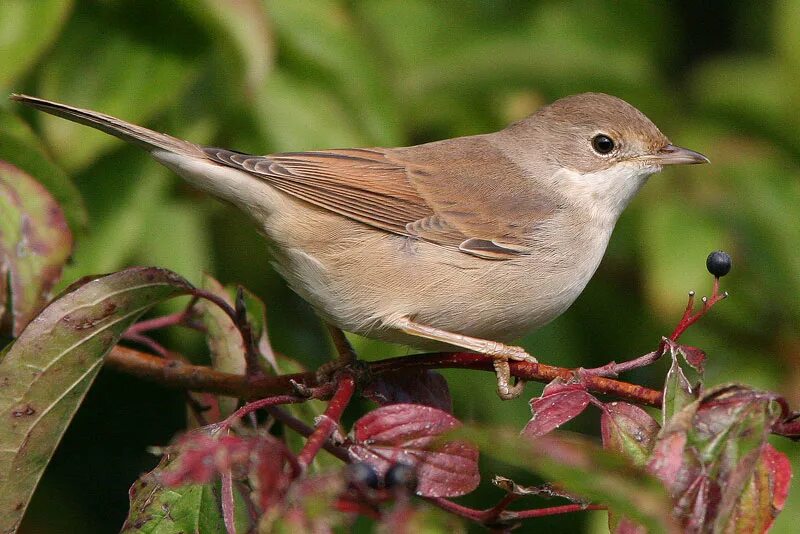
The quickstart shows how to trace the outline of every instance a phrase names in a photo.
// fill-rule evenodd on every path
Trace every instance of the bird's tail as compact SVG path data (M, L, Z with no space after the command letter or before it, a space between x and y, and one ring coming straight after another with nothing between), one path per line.
M98 112L82 109L35 97L19 94L11 94L11 99L40 110L97 129L143 148L152 152L155 148L181 154L203 156L202 152L198 146L186 141L133 124Z

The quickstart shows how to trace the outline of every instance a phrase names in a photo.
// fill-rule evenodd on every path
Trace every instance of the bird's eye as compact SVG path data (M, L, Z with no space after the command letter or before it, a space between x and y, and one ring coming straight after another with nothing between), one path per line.
M604 155L608 154L613 151L615 147L615 143L611 138L606 135L602 134L597 134L591 141L593 149L598 153Z

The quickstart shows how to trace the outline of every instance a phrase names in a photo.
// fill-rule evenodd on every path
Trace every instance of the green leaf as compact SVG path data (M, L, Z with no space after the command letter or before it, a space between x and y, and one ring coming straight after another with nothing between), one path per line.
M613 511L647 527L650 533L678 532L670 515L671 503L661 483L642 469L636 467L619 454L602 449L585 437L553 433L526 441L515 433L503 428L480 428L473 425L463 429L446 435L446 439L463 438L479 446L482 453L493 457L507 464L539 475L559 486L590 501L608 505Z
M50 291L59 279L62 269L72 250L72 236L60 207L47 190L32 177L13 165L0 160L0 280L0 332L6 329L1 326L7 325L12 335L17 336L39 310L49 296ZM8 308L11 316L4 317ZM6 305L7 297L10 305Z
M111 201L117 202L104 217L99 217L94 222L93 231L79 242L72 262L65 271L64 277L67 279L80 277L88 272L108 272L122 268L142 242L144 232L155 231L146 224L152 219L151 212L158 210L164 203L171 182L167 170L153 164L131 151L123 151L116 160L126 173L134 177L130 187L123 195L111 194ZM112 191L119 191L119 184L108 184ZM136 159L125 156L134 156Z
M144 228L138 236L138 246L133 255L134 264L157 265L179 273L192 283L201 284L203 273L211 268L212 264L211 242L207 219L207 212L204 208L207 204L198 199L187 201L169 198L164 195L162 203L157 204L157 209L142 209ZM169 239L165 238L164 232L157 231L161 228L168 229ZM163 185L174 183L171 176Z
M176 99L189 81L195 70L187 59L150 43L138 41L129 33L122 31L107 31L100 47L96 36L97 28L109 23L101 18L93 20L91 16L75 17L67 27L57 48L42 70L41 93L73 105L88 107L136 123L144 122ZM50 145L57 148L57 158L69 169L83 168L110 147L119 146L120 141L114 137L56 117L42 116L44 134Z
M7 88L20 76L32 68L36 63L40 55L57 36L72 7L72 0L4 0L0 14L0 75L0 88Z
M314 76L314 80L303 85L327 88L326 94L335 93L347 111L348 123L357 124L369 145L394 146L404 141L400 130L401 120L388 67L370 38L372 34L359 25L352 8L344 8L340 2L329 0L310 2L291 2L266 0L268 12L285 53L298 62L292 72L305 80Z
M257 125L271 142L274 150L279 152L283 151L369 145L368 138L353 126L353 122L346 108L341 101L322 88L309 85L286 71L276 70L271 75L255 106Z
M267 13L261 0L184 0L182 4L200 20L210 28L214 34L229 42L239 57L242 66L236 72L243 71L244 80L251 95L261 87L272 65L273 47L271 32L267 22Z
M245 349L241 335L229 316L215 304L202 298L196 305L206 329L206 339L211 355L212 367L218 371L241 375L245 374ZM234 300L226 289L217 281L209 275L205 275L202 284L203 289L222 298L233 308ZM236 408L239 400L231 398L219 398L220 413L224 417L231 414Z
M158 482L158 475L167 468L173 457L165 457L156 469L137 480L130 489L130 511L121 532L133 534L225 534L226 530L219 500L219 486L214 484L189 484L174 488L166 488ZM234 490L235 518L238 532L248 532L249 519L246 515L246 505L243 497L239 491Z
M33 492L58 443L102 364L104 357L127 328L150 307L165 299L187 293L191 286L174 273L156 268L133 268L76 284L49 305L26 328L0 360L0 414L5 422L0 428L0 511L0 531L5 532L15 529L19 524Z
M663 391L662 426L666 425L672 418L676 414L695 401L702 385L702 378L695 369L686 359L686 355L681 346L668 340L664 340L671 358L671 365L666 377Z
M63 210L73 234L85 230L87 222L87 215L85 205L80 193L70 178L52 159L43 148L41 141L25 122L15 115L0 108L0 122L3 126L0 130L0 160L8 161L36 178L55 198Z

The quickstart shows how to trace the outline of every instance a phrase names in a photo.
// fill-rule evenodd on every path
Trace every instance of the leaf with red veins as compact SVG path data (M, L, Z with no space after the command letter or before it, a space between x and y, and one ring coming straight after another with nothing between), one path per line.
M583 412L586 407L594 398L587 390L584 384L577 382L565 382L558 377L545 387L541 396L530 401L531 410L533 415L523 430L522 435L529 438L535 438L546 434L559 427Z
M750 534L767 532L778 514L783 509L788 493L792 476L791 467L788 457L767 443L762 446L756 466L746 487L735 507L729 523L724 532L729 533L745 533Z
M611 402L603 405L601 420L601 431L603 447L620 452L638 466L646 465L656 436L661 426L645 411L640 407L624 402Z
M447 383L442 375L434 371L422 369L415 369L411 370L404 370L388 373L382 373L365 388L363 395L382 406L401 403L416 404L428 406L452 413L452 401Z
M476 488L480 479L478 468L478 449L465 441L439 441L442 435L461 426L460 422L447 412L427 406L412 404L393 404L376 409L359 419L355 424L352 431L354 443L349 449L351 459L368 463L383 477L388 469L397 462L405 462L415 467L418 480L417 495L429 497L452 497L465 494Z

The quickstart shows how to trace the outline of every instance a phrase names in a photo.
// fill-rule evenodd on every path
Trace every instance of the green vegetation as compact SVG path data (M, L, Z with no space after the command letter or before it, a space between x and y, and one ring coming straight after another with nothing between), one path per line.
M600 269L574 307L550 325L524 339L522 344L543 362L565 367L590 367L651 352L680 318L689 289L708 294L711 282L704 263L709 251L723 249L733 256L733 269L723 285L731 294L681 340L708 352L706 383L739 382L780 393L800 407L800 36L800 2L789 0L702 6L617 2L581 2L369 0L365 1L223 0L4 0L0 5L0 93L23 92L97 110L200 143L259 153L332 147L404 145L498 129L558 97L584 91L605 91L627 100L647 114L673 142L707 154L712 165L674 168L653 177L622 217ZM199 287L206 271L225 284L242 284L264 300L273 347L313 369L332 355L331 345L313 312L275 275L261 239L242 213L198 193L136 149L106 135L42 114L34 115L0 97L0 157L38 179L61 205L77 246L57 290L84 276L139 265L168 267ZM104 532L120 528L127 510L127 487L158 462L144 447L167 444L185 420L183 396L104 370L86 398L34 497L23 532ZM464 421L523 426L531 415L526 400L500 402L490 375L446 371L457 415ZM602 511L541 520L541 527L594 532L606 528ZM159 341L194 356L208 353L202 337L169 330ZM800 493L795 488L773 532L795 532L800 516ZM659 389L669 363L664 362L630 374L629 380ZM356 338L356 349L368 360L411 351ZM483 487L467 502L484 506L498 491ZM597 433L593 418L580 418L568 428ZM499 467L487 460L480 465L485 479ZM772 440L778 450L793 451L787 440ZM177 303L159 304L162 313L181 309ZM800 469L795 446L792 457L795 473ZM541 387L529 384L527 399ZM345 414L349 423L361 414Z

